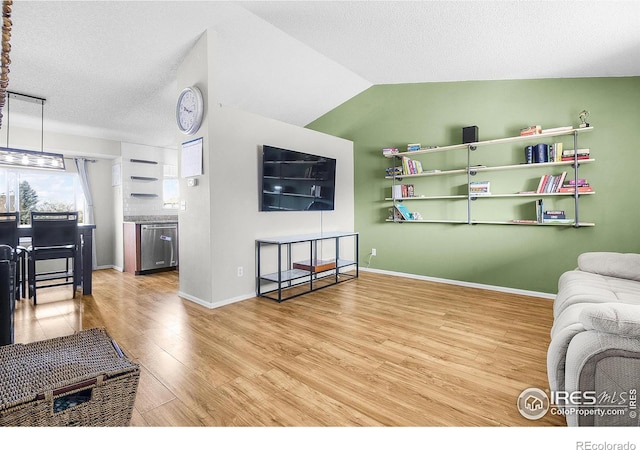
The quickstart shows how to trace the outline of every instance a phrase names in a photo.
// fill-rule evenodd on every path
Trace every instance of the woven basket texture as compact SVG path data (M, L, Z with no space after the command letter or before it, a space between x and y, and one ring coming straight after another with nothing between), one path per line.
M25 344L16 344L0 347L0 426L129 426L140 375L139 366L117 352L112 340L104 328L94 328L66 336ZM56 394L57 390L85 382L90 384Z

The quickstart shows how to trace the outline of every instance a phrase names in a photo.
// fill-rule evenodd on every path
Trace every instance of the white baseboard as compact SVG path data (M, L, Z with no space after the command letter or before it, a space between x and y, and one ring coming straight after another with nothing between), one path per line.
M97 270L112 269L121 272L123 272L123 269L124 268L113 265L101 265L103 266L98 266L93 270Z
M205 307L209 309L213 309L256 297L255 293L249 294L244 295L222 300L214 303L209 302L196 297L185 293L181 291L178 291L178 296L185 299L193 302Z
M359 270L367 272L377 273L415 279L460 286L476 288L495 291L542 298L553 300L555 298L555 294L546 293L526 290L476 283L432 277L384 270L360 267Z

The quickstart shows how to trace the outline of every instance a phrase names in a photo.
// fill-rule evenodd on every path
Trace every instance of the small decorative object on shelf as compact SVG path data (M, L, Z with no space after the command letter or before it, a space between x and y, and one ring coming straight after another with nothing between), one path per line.
M469 143L478 142L478 127L474 125L475 126L463 127L462 132L463 144Z
M414 144L407 144L407 151L417 151L421 149L421 145L420 143L416 143Z
M579 127L581 128L585 128L590 126L590 124L586 122L586 118L590 115L589 111L585 110L584 110L579 113L580 124Z
M540 125L535 125L533 126L525 127L520 130L520 136L527 136L539 134L543 131Z

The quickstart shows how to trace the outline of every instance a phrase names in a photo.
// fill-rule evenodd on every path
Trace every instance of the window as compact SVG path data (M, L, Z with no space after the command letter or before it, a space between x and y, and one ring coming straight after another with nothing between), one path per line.
M177 175L177 166L171 165L163 165L163 209L178 209L179 205L179 181Z
M78 173L65 173L34 170L10 169L0 169L0 211L20 211L20 223L25 224L30 223L30 214L31 210L40 211L79 211L79 222L82 223L85 207L85 199Z

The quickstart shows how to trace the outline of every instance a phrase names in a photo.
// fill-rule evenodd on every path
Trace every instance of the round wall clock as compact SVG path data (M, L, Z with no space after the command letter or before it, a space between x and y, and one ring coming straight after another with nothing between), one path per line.
M195 86L184 88L178 98L176 108L176 119L179 130L188 135L194 135L198 130L202 122L204 106L202 94L200 90Z

